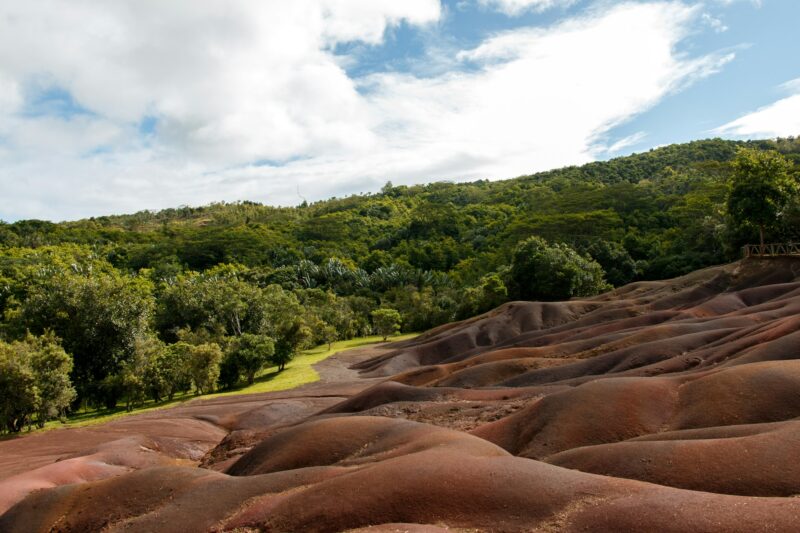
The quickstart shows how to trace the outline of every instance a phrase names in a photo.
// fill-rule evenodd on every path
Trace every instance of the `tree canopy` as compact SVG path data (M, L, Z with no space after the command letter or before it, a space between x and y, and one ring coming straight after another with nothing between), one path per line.
M372 316L375 332L382 337L385 342L389 336L396 334L400 331L401 323L401 315L397 310L388 308L383 308L372 311Z
M578 296L592 296L610 288L609 284L605 282L603 268L591 258L580 254L566 244L560 243L551 244L539 237L531 237L523 242L515 249L510 270L513 294L516 299L527 300L562 300Z
M742 148L738 152L732 164L733 172L727 204L728 210L736 221L751 224L759 228L760 245L764 245L765 229L776 225L798 193L798 178L792 175L793 164L775 150L764 151Z
M59 340L52 332L48 331L39 338L28 333L22 340L9 343L0 341L0 428L10 432L17 432L33 423L42 428L48 420L64 416L68 407L76 395L70 381L69 375L72 369L72 359L59 344Z
M71 360L62 364L76 395L67 408L133 406L148 400L161 401L189 391L200 393L252 381L272 367L280 372L303 348L377 332L382 336L423 330L487 311L511 299L556 299L585 296L633 281L666 278L737 258L741 245L762 237L786 241L800 238L800 202L796 193L800 139L738 142L715 139L662 147L639 154L499 181L441 182L412 186L386 184L379 192L308 203L295 207L272 207L249 201L97 217L61 223L31 220L0 224L0 339L3 343L1 387L21 411L3 407L3 427L9 431L56 416L54 411L37 411L43 389L57 386L21 352L29 333L49 346L30 353L65 353ZM56 403L61 411L68 392Z

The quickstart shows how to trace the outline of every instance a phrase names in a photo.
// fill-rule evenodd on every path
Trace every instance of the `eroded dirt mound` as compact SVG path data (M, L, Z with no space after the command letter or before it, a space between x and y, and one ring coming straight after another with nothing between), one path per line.
M64 486L32 495L0 518L3 531L38 531L55 525L64 530L186 531L207 530L339 531L381 523L445 524L450 527L508 531L550 530L579 531L590 525L595 530L666 529L658 526L670 523L688 531L767 527L789 531L800 511L799 499L734 497L688 491L616 478L592 475L513 456L486 441L464 433L406 421L371 417L306 422L262 443L235 464L228 475L193 468L157 467L99 482ZM676 507L691 511L672 522Z
M323 382L286 393L201 402L89 430L57 432L74 438L69 445L35 443L36 436L0 443L0 493L10 510L0 518L0 530L255 531L795 531L800 512L800 308L800 258L748 261L707 269L673 280L632 284L592 299L563 302L512 302L482 316L438 328L415 339L385 349L329 360L320 367ZM18 465L30 442L30 468Z
M368 381L342 384L320 383L313 387L282 392L195 400L179 407L127 417L101 425L84 428L54 430L0 441L0 514L34 490L113 477L136 470L162 465L190 465L207 464L222 468L245 452L276 428L296 423L324 408L328 407L369 386Z

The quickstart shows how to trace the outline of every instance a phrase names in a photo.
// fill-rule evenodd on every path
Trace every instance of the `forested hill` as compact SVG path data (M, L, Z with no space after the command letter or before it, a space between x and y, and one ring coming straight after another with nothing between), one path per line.
M637 279L667 278L736 258L741 243L756 242L761 226L771 241L798 238L800 203L796 194L771 211L768 225L728 215L730 184L753 170L769 176L779 169L787 190L796 190L800 139L740 143L718 139L668 146L637 155L494 182L438 183L410 187L386 185L381 192L280 209L249 202L181 208L60 223L29 220L0 225L0 397L13 400L1 405L0 429L15 431L34 417L41 424L73 405L131 405L193 389L201 393L251 380L271 364L281 369L300 349L326 342L374 333L412 332L482 313L510 300L558 300L591 295ZM750 198L759 196L739 187L736 205L751 213Z
M662 147L644 153L505 180L464 183L441 182L408 187L387 185L380 193L328 200L291 208L277 208L250 202L226 203L100 217L58 224L33 220L0 225L0 245L26 247L65 243L87 244L102 249L114 266L133 271L143 268L203 270L220 263L239 263L247 266L276 268L296 265L304 259L320 264L333 257L369 272L395 264L425 271L447 272L460 282L470 283L508 263L514 244L533 234L552 241L562 241L580 249L599 239L620 243L637 263L637 278L664 278L736 257L738 244L754 240L754 229L727 226L723 207L730 162L739 146L778 150L791 160L800 161L800 139L739 142L716 139Z

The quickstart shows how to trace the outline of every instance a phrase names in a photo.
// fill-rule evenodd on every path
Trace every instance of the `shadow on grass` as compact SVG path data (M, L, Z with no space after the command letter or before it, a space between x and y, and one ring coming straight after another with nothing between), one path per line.
M92 421L98 418L113 417L131 414L135 414L149 410L169 406L173 404L182 403L186 401L201 396L190 392L177 394L171 399L164 399L159 401L149 400L134 406L133 410L129 411L123 404L118 404L115 408L111 409L103 408L104 409L80 411L69 416L68 421L65 425L76 424L83 422Z
M233 387L224 388L220 388L215 392L222 393L233 393L243 391L256 385L272 381L283 373L277 369L270 372L257 376L252 383L243 382ZM202 396L198 396L198 398L202 398ZM287 367L283 372L289 368Z

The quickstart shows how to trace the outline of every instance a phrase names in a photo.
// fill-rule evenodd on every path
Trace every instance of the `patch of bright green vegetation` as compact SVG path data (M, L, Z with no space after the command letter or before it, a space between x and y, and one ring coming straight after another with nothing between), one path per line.
M383 340L381 336L369 336L334 342L329 350L327 344L306 350L289 362L283 372L278 372L276 367L264 369L257 377L252 385L245 385L232 389L200 396L190 392L177 395L172 399L159 402L148 401L144 405L128 413L122 405L113 410L95 410L75 413L69 417L65 423L51 421L46 424L45 430L63 427L81 427L105 423L122 417L166 408L195 399L206 399L224 396L242 395L287 390L318 381L320 376L312 366L341 351L379 343ZM393 342L410 339L418 334L413 333L392 337L389 342Z
M383 337L377 336L370 336L335 342L329 350L326 344L303 352L289 363L284 371L279 373L276 367L271 367L262 372L251 385L206 395L202 398L271 392L291 389L320 380L320 375L311 367L338 352L381 342ZM390 338L390 343L415 337L417 333L413 333Z

